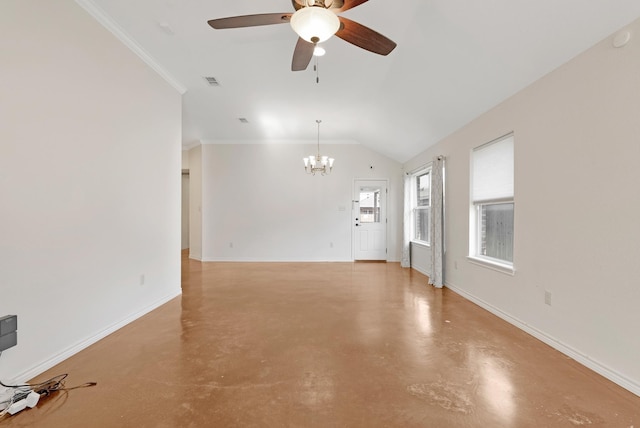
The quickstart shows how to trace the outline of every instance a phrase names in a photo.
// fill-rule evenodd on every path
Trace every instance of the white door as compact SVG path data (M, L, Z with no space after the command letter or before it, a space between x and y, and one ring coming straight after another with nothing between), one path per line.
M352 213L353 229L353 254L354 260L387 260L387 216L386 212L387 180L354 180L354 196Z

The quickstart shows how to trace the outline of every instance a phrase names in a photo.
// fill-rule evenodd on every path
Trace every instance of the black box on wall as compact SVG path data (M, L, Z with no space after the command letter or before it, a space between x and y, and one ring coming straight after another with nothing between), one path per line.
M17 345L17 332L13 332L5 335L0 336L0 352L1 352L12 347Z
M0 318L0 336L1 336L17 331L17 315L8 315Z
M17 316L15 315L3 316L5 317L0 318L0 352L5 350L16 345L17 343Z

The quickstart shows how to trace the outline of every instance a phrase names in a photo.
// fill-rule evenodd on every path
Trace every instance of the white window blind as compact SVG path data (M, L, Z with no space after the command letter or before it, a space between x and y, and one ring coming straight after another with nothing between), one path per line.
M472 163L472 181L473 185L472 190L472 199L474 203L486 201L492 201L508 199L512 199L514 194L514 169L513 165L514 141L512 134L474 149Z

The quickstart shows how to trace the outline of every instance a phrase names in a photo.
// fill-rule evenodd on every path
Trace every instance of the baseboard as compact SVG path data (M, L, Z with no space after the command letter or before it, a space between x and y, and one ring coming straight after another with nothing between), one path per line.
M426 276L430 277L431 273L424 268L418 266L412 265L411 268Z
M152 304L101 331L86 339L81 341L35 366L20 373L13 380L13 384L21 384L30 380L95 343L130 323L163 305L176 297L180 296L182 292L181 290L175 293L172 293L158 300Z
M516 318L494 306L448 282L444 286L447 288L511 324L524 331L562 353L570 357L586 367L601 375L611 381L637 395L640 396L640 384L605 365L593 359L568 345L538 329Z
M355 261L349 259L269 259L247 258L235 258L213 257L204 257L199 261L204 262L217 262L240 263L351 263Z

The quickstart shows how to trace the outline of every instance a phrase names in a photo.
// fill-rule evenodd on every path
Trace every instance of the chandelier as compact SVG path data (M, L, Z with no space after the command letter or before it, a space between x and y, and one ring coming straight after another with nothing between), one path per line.
M311 155L303 159L305 167L305 172L309 174L315 175L317 173L321 173L321 175L327 175L331 173L333 167L334 159L327 156L321 156L319 147L320 145L320 126L321 120L316 120L317 125L318 129L317 138L317 156Z

